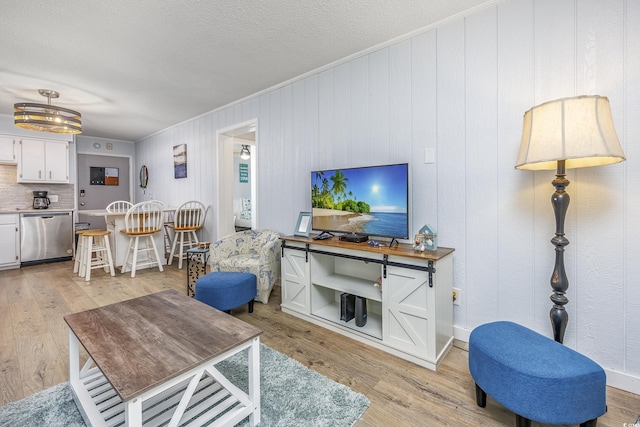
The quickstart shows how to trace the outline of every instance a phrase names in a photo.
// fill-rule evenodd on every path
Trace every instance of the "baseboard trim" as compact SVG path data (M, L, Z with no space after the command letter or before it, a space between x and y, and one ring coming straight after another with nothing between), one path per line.
M607 386L613 387L621 390L640 395L640 377L635 376L606 368L603 367L607 377ZM468 344L471 331L454 325L454 339L465 343L464 344L460 343L453 344L457 347L468 351Z

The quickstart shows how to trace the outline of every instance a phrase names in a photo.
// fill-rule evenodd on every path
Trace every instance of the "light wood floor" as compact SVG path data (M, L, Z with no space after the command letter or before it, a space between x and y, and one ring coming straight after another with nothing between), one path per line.
M275 287L267 306L256 302L253 314L246 313L246 307L232 311L233 315L263 329L262 342L326 376L366 395L372 403L356 426L492 426L515 425L514 416L489 398L486 409L476 407L473 382L467 368L468 354L464 349L454 346L436 373L281 312L279 287ZM185 292L186 272L169 265L162 274L157 269L139 271L134 280L127 274L112 278L101 271L94 271L89 283L72 274L71 261L0 271L0 406L68 380L68 336L64 315L171 288ZM608 387L607 392L608 413L597 421L599 426L622 427L624 423L633 424L640 413L640 396Z

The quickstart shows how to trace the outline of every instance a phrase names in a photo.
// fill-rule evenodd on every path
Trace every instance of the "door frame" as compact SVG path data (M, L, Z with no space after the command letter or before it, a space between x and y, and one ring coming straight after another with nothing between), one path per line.
M216 227L217 233L216 240L235 232L235 226L233 218L234 174L233 160L236 137L251 132L255 132L255 140L252 145L249 141L242 140L244 145L249 142L251 153L250 161L251 167L250 179L251 189L251 219L252 229L259 228L258 211L257 176L258 172L257 167L258 142L259 138L258 127L258 118L250 120L223 128L217 130L216 134L217 156L217 201L218 211Z

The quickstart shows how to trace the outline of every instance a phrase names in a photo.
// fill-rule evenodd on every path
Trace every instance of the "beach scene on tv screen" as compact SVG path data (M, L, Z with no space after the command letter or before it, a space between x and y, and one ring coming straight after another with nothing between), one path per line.
M395 237L404 237L407 233L407 164L318 171L312 172L312 215L313 229L321 230Z

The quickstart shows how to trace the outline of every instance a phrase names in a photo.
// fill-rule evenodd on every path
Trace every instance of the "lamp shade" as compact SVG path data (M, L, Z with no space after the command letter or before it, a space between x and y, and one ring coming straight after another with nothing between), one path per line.
M565 160L566 169L606 165L624 161L625 157L614 127L608 98L600 96L581 96L572 98L564 98L544 103L534 107L525 113L521 143L516 165L516 169L529 170L556 170L558 160Z

